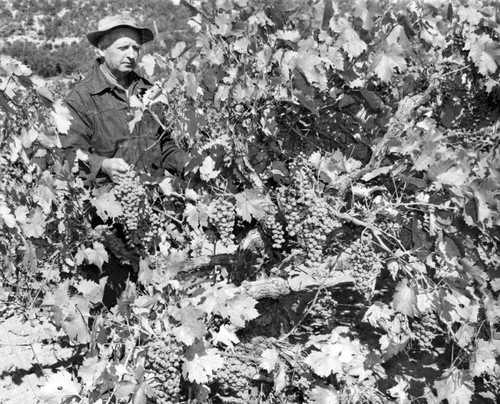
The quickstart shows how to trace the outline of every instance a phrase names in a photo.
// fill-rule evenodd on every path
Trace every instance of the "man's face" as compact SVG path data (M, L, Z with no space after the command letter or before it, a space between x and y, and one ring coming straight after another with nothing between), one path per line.
M133 70L137 63L140 46L140 34L135 30L124 27L120 27L107 34L101 41L100 52L103 57L106 64L109 69L117 78L125 75Z

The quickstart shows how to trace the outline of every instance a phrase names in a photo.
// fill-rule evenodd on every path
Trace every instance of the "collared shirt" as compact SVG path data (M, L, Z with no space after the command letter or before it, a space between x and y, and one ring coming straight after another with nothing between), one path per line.
M62 136L61 141L64 148L74 151L79 149L89 156L89 165L93 176L97 174L104 159L116 157L122 158L128 163L139 169L151 172L163 168L172 173L182 174L184 167L188 161L188 157L163 130L150 111L146 110L140 122L136 123L131 134L128 123L133 119L133 112L129 103L129 97L123 89L107 80L100 67L101 61L98 60L89 75L80 82L66 97L66 103L72 116L71 125L67 136ZM141 97L152 84L132 71L130 78L129 94ZM161 111L158 116L161 120Z

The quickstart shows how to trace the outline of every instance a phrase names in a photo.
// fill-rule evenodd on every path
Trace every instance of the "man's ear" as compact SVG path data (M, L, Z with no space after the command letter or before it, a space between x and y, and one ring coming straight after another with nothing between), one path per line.
M104 57L105 54L103 50L98 48L96 50L98 56L103 57Z

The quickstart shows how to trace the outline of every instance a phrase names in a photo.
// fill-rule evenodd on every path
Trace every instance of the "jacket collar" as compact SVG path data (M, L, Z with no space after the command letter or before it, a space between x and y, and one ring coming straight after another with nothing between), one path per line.
M93 66L91 73L89 77L90 82L89 88L91 93L95 95L100 93L108 89L113 90L116 86L109 81L108 81L99 66L103 62L101 58L98 58ZM134 72L131 72L131 83L132 93L135 94L143 89L147 89L150 85L148 81L138 75Z

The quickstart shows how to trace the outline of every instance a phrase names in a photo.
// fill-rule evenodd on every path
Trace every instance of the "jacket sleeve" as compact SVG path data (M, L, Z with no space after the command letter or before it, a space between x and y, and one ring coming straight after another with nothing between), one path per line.
M75 160L77 149L89 157L87 161L82 163L86 165L86 169L92 177L97 176L105 157L95 154L91 145L91 138L94 130L91 121L86 113L85 104L80 94L73 92L66 98L65 103L69 110L71 117L71 123L67 135L61 136L61 144L68 159L71 163Z
M163 168L170 172L178 175L183 177L185 173L185 168L188 163L190 159L189 155L185 151L178 147L175 141L167 131L166 131L161 134L160 139L160 143L162 155L162 164Z

